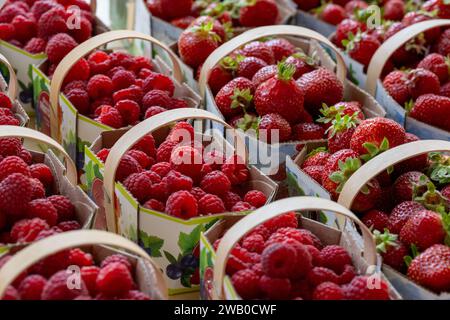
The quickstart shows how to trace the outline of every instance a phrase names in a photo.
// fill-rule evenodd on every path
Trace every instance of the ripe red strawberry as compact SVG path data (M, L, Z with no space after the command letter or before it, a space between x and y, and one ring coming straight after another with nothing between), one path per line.
M357 113L350 116L348 115L342 116L339 112L333 121L331 126L328 130L328 134L327 138L329 151L333 153L343 149L349 149L351 139L355 131L357 124Z
M318 9L318 11L320 19L324 21L333 25L337 25L342 21L347 18L347 14L345 10L342 6L332 3L326 3L322 8Z
M321 126L317 124L313 123L299 123L293 127L293 139L298 141L317 140L322 140L324 137L325 133L325 129Z
M402 106L411 99L411 94L409 88L407 84L407 78L406 74L402 71L393 71L386 76L383 81L383 85L385 89L392 98Z
M193 0L158 0L156 5L160 13L165 19L170 20L183 17L190 15L192 6L193 4Z
M408 79L407 83L413 99L416 99L422 95L427 94L438 94L440 91L440 84L438 76L432 72L424 69L419 68L413 70L408 73L407 79Z
M395 170L396 174L401 174L410 171L419 171L426 167L428 162L428 156L427 154L423 154L407 160L403 161L399 164L395 166ZM418 137L410 133L406 133L405 142L406 143L408 143L421 140Z
M378 210L371 210L367 212L366 212L362 218L361 221L367 226L373 230L383 231L387 226L389 217L388 214L382 211Z
M317 65L316 60L315 62L314 58L308 56L302 52L297 52L290 56L285 60L285 63L294 65L296 69L296 70L293 77L296 79L300 78L303 74L313 71Z
M291 123L297 122L304 111L303 105L304 97L304 92L298 84L292 79L295 69L292 65L281 63L278 66L278 72L277 76L270 79L262 84L256 89L254 99L255 108L260 116L272 113L279 113L280 115Z
M238 78L239 77L243 77L251 80L256 73L262 68L267 66L266 62L258 58L254 57L245 57L247 58L243 58L243 60L238 62L237 70L236 70Z
M216 95L220 90L223 87L232 80L233 80L232 74L221 65L220 65L213 68L210 73L208 84L213 94Z
M339 47L343 49L345 48L344 44L343 43L344 40L348 39L350 33L353 34L357 34L358 32L362 32L366 30L366 26L364 23L351 19L345 19L338 24L335 35L333 39L333 42Z
M437 127L445 130L450 131L450 98L433 94L425 94L417 99L413 106L409 111L409 116L423 122Z
M450 82L449 82L445 83L445 84L441 86L440 93L438 93L442 96L444 96L450 98Z
M320 1L318 0L294 0L294 1L299 9L304 11L308 11L315 8L320 6Z
M245 78L240 78L238 77L231 81L222 88L216 96L215 99L216 104L223 116L227 118L241 114L249 107L253 99L253 85L251 81Z
M285 39L281 38L275 38L264 43L271 48L275 58L275 61L280 61L296 53L296 48L292 43Z
M328 105L333 105L343 100L343 85L339 80L334 73L325 68L321 67L313 71L305 74L297 80L298 83L305 93L304 103L309 112L313 115L318 114L320 109L324 103Z
M426 184L430 181L427 176L422 173L418 171L410 171L399 176L396 180L394 184L394 195L397 202L408 201L413 200L413 193L415 188L421 186L421 190L426 191Z
M387 227L391 233L399 234L401 230L404 225L409 219L412 216L417 212L426 209L422 205L416 202L412 201L405 201L396 206L392 211L389 217L388 225Z
M322 176L324 168L323 166L308 166L303 169L303 171L320 184L322 179Z
M405 13L405 3L401 0L390 0L385 3L383 7L384 11L383 14L383 18L386 20L397 21L402 19Z
M324 148L318 148L309 153L307 157L303 163L301 167L305 168L309 166L324 166L329 158L330 157L330 153L324 150Z
M450 184L446 186L441 190L441 194L445 197L450 200Z
M276 62L274 54L270 46L263 42L258 41L254 41L247 44L239 51L241 55L245 56L246 57L255 57L260 59L264 61L269 65L275 64Z
M381 45L377 38L375 36L368 33L358 33L355 35L350 32L348 40L343 42L347 52L349 53L350 57L364 65L366 67L368 66L374 54Z
M450 63L449 59L439 54L435 53L432 53L428 55L419 63L418 68L426 69L434 73L439 79L441 83L445 83L449 77L449 69Z
M413 216L411 216L401 230L400 235L400 240L408 246L413 244L416 245L419 250L423 251L435 244L442 243L444 240L446 233L443 227L442 219L440 215L432 211L426 210L416 212Z
M404 273L406 265L404 261L404 258L409 255L409 249L400 241L398 241L398 235L389 233L387 230L383 233L381 233L378 228L374 233L377 245L377 250L381 255L384 263L399 271Z
M255 27L267 25L272 25L276 24L279 12L276 2L272 0L253 0L251 1L245 1L244 6L240 8L239 15L239 21L242 26L247 27Z
M441 33L439 40L435 45L436 48L435 51L440 54L444 56L446 56L450 54L450 30L448 29Z
M259 70L254 75L252 79L253 84L255 89L256 88L261 84L265 82L271 78L277 75L278 69L276 65L271 65L264 67Z
M425 287L437 292L445 291L446 293L450 288L450 249L447 245L437 244L423 252L413 260L408 268L407 274L410 279Z
M265 142L270 143L274 142L275 143L288 141L291 136L291 127L288 121L278 114L273 113L271 114L267 114L262 117L259 123L258 130L260 139Z

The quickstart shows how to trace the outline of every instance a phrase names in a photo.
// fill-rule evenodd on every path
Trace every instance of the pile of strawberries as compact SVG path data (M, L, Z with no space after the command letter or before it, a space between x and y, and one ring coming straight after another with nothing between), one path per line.
M108 256L102 261L95 261L93 256L79 248L62 251L47 257L20 274L7 289L2 300L151 300L148 295L138 290L134 279L135 275L135 268L129 259L121 254L115 254ZM81 272L80 286L72 288L67 284L73 281L73 274L66 268L78 266ZM6 255L0 259L0 268L10 260L12 256Z
M73 230L80 229L81 227L75 216L75 208L69 198L55 193L54 177L50 168L42 163L34 163L30 152L23 148L21 141L16 138L0 138L0 243L6 244L19 243L27 243L41 239L57 233Z
M265 194L257 190L248 190L247 185L250 178L250 172L246 165L240 157L236 155L226 158L219 150L209 150L199 141L194 140L194 128L186 122L180 122L175 125L165 140L157 148L152 134L147 135L135 145L122 158L116 173L116 180L122 182L129 192L146 208L171 215L186 220L199 216L230 212L251 211L264 205L267 200ZM103 149L96 154L105 163L109 153L109 149Z
M72 49L80 43L84 42L92 36L93 30L94 18L91 13L91 8L88 2L80 0L8 0L0 12L0 39L4 40L32 54L45 53L48 55L51 63L56 64Z
M147 0L148 7L153 15L169 22L178 28L185 29L199 16L208 16L218 20L221 24L226 24L230 27L255 27L275 24L279 15L278 7L275 0L226 0L221 2L213 0Z
M339 245L328 245L324 246L319 238L309 230L299 228L296 213L292 212L270 220L259 226L247 235L233 248L227 261L226 272L230 276L234 287L242 299L258 299L281 300L291 299L300 300L389 300L389 288L387 283L381 280L379 288L373 289L368 289L368 276L358 275L348 251ZM215 250L220 243L220 239L214 243Z
M18 126L20 125L20 121L15 117L12 111L13 106L12 103L11 99L4 93L0 92L0 125L9 125Z
M148 58L141 56L134 56L125 52L118 51L109 53L99 50L92 53L86 58L81 58L71 69L66 77L63 92L69 100L81 114L91 117L96 121L114 128L120 128L135 124L156 114L172 109L190 107L185 99L174 98L175 84L170 77L154 71L152 63Z

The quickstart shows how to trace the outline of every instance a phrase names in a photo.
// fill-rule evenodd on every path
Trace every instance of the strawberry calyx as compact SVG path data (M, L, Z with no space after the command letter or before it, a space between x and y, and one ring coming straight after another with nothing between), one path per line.
M405 102L404 108L406 111L408 115L412 110L414 107L414 100L412 99L408 100L410 101Z
M426 176L424 175L419 178L419 183L414 185L413 190L413 200L421 204L428 209L439 213L444 212L450 208L450 204L449 204L447 199L437 190L434 184L430 181L426 181ZM425 185L426 187L425 191L422 191L424 188Z
M311 56L309 56L303 52L299 52L301 51L295 53L291 56L293 57L300 60L304 61L307 64L313 67L316 67L318 64L317 57L315 57L315 53Z
M250 105L253 99L253 96L249 88L243 90L236 88L233 93L231 97L232 102L231 104L231 109L242 108L245 113L247 109Z
M450 157L442 154L442 153L435 152L429 154L429 160L431 164L430 165L428 172L431 179L432 180L440 184L446 184L450 183Z
M332 122L332 123L331 127L327 129L326 133L331 133L330 137L334 137L337 133L343 132L353 128L356 128L358 121L358 112L355 112L352 116L346 115L342 117L341 113L337 113L335 118Z
M427 50L425 34L424 33L420 33L419 35L412 39L408 41L405 45L405 49L408 51L414 51L418 54L425 54Z
M239 54L234 57L228 56L222 59L220 63L220 66L226 70L233 72L234 72L237 70L239 63L243 61L246 58L242 55Z
M282 62L281 62L277 64L278 71L277 78L282 81L286 81L287 82L292 80L294 75L296 71L296 69L294 65Z
M379 147L376 144L368 142L364 143L363 146L368 152L368 153L361 156L361 159L366 162L367 162L375 157L380 154L390 149L389 142L389 140L385 137L384 137Z
M398 241L398 235L390 233L388 229L384 229L384 232L382 233L378 230L374 230L373 233L376 243L377 252L382 253L386 253L390 247L397 247L400 245Z
M351 51L355 49L355 47L356 43L360 42L362 38L362 34L360 30L357 31L356 35L352 32L349 33L347 39L342 40L342 44L345 48L346 53L350 53Z
M320 6L311 10L311 13L315 15L320 16L323 12L325 10L326 6L330 4L332 2L328 1L322 0Z
M345 184L351 176L355 172L361 167L361 162L359 158L348 158L344 161L340 160L338 161L339 171L332 172L329 176L330 180L337 184L336 192L339 193L341 192ZM370 192L367 186L364 186L361 191L366 194Z
M190 31L200 36L205 38L209 38L216 43L218 43L223 42L221 38L217 33L213 31L214 26L214 22L212 21L208 21L208 22L200 24L201 25L191 27Z
M342 114L344 110L345 109L343 105L331 106L326 105L328 104L322 103L322 108L320 109L320 113L322 114L317 121L317 122L326 124L331 122L336 118L337 114Z
M405 256L404 259L405 264L409 267L411 263L416 257L420 255L420 253L416 245L415 244L411 244L410 248L411 250L411 255L409 256Z
M243 117L237 121L236 126L237 128L242 130L245 132L251 129L257 131L260 120L261 119L253 115L246 113L245 113Z
M317 154L321 152L328 152L328 151L326 147L321 147L317 148L311 151L311 152L307 154L306 159L310 158Z

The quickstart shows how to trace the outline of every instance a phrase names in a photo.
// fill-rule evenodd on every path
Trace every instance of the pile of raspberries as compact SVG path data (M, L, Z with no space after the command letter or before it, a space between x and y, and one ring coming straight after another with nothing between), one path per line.
M50 168L43 163L35 163L29 151L23 148L21 141L17 138L0 138L0 243L6 244L25 243L33 242L58 233L74 230L82 228L76 218L75 207L67 196L55 194L54 177Z
M78 248L62 251L45 258L18 276L4 293L2 300L151 300L148 295L138 290L133 277L135 271L133 265L126 256L119 254L114 254L107 257L102 261L96 261L92 255ZM79 288L70 289L67 284L73 274L67 272L68 266L78 266L81 271L81 284ZM0 267L7 263L12 257L8 255L0 258Z
M15 117L13 112L12 111L13 105L11 99L4 93L0 92L0 125L9 125L18 126L20 125L20 121Z
M259 190L248 190L247 185L250 179L250 171L239 156L235 155L227 158L217 150L205 151L203 145L198 141L194 141L194 128L186 122L179 122L171 130L165 140L157 148L152 134L147 135L122 157L116 173L116 180L122 183L133 196L146 208L171 215L185 220L199 216L232 212L250 211L263 206L267 200L266 196ZM100 160L105 162L109 153L109 149L102 149L97 154Z
M296 212L290 212L270 220L256 228L247 235L233 248L227 261L226 272L231 278L232 284L240 297L247 300L254 299L284 300L288 299L303 300L389 300L389 288L387 283L381 279L379 288L368 289L368 276L358 275L348 252L342 247L338 245L324 245L318 237L309 230L299 228ZM220 239L215 241L214 246L216 250L220 243Z

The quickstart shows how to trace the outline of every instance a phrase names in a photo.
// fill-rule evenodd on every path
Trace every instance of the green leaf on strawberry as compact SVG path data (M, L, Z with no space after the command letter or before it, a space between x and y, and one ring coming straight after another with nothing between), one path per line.
M405 264L409 267L411 263L416 257L420 255L420 253L416 245L415 244L411 244L411 255L409 256L405 256L404 258Z
M341 192L345 184L352 174L358 170L361 166L361 162L359 158L347 158L345 162L340 160L338 164L339 167L339 171L334 172L329 176L330 180L337 184L336 192L339 193ZM366 185L361 191L366 194L370 191Z
M361 156L361 159L365 162L367 162L375 157L380 154L390 149L389 142L389 140L385 137L382 141L380 145L381 146L378 146L372 143L368 142L367 142L363 144L364 148L368 151L368 153Z
M250 105L253 99L253 95L251 93L250 89L245 89L243 90L236 88L231 98L232 99L231 108L234 109L238 108L242 108L245 112Z
M342 117L341 113L338 112L335 117L335 118L332 122L332 126L325 132L327 133L331 132L331 135L328 137L334 137L337 133L346 131L347 130L354 128L356 128L358 119L358 112L355 112L352 116L346 115Z
M375 237L377 247L376 247L378 252L381 253L386 253L389 248L392 247L397 247L399 246L398 239L398 235L394 234L391 234L388 229L384 229L384 234L377 230L374 230L373 233Z
M447 199L437 190L433 182L429 181L425 175L420 177L418 184L414 185L413 190L413 200L421 204L426 208L435 212L440 213L444 212L449 209L450 204L449 204ZM425 192L423 192L423 187L426 186Z
M309 153L307 155L305 159L307 159L321 152L328 152L327 148L325 147L320 147L318 148L317 148L313 150Z

